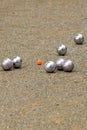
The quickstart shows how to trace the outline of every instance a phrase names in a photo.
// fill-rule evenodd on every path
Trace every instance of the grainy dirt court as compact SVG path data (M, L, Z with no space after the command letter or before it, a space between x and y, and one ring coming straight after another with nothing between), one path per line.
M0 66L0 130L87 130L87 0L0 0L0 62L6 57L11 57L18 55L22 57L23 61L22 68L20 69L14 69L11 71L3 71ZM63 43L67 46L67 54L62 58L73 60L75 66L73 72L69 73L61 71L54 73L50 74L45 72L44 67L44 63L49 60L56 61L59 57L56 51L56 46ZM74 35L78 33L82 33L85 38L83 45L76 45L73 40ZM36 64L37 59L41 59L43 61L43 65L40 66Z

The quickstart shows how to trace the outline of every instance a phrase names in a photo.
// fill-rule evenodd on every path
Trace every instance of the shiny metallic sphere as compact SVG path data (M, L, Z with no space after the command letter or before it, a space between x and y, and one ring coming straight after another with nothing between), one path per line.
M58 70L63 70L63 65L65 61L63 58L61 58L56 61L56 66Z
M76 44L82 44L84 41L84 36L81 34L77 34L76 36L75 34L74 40Z
M22 65L22 61L21 57L17 56L12 58L13 66L15 68L20 68Z
M11 59L10 58L6 58L2 61L1 66L3 69L4 70L11 70L13 67L13 63Z
M52 61L49 61L45 63L44 67L46 71L46 72L51 73L55 72L56 70L56 63Z
M66 60L63 65L63 70L66 72L70 72L74 69L74 65L73 61L69 60Z
M61 46L60 44L57 48L57 53L62 56L64 56L67 52L67 48L63 43Z

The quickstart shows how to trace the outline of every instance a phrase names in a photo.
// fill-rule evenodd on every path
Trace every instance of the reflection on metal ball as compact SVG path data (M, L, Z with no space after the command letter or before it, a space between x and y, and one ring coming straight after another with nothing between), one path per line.
M66 60L63 65L63 70L66 72L70 72L74 69L74 65L73 61L69 60Z
M82 44L84 41L84 36L81 34L77 34L76 36L75 34L74 40L76 44Z
M56 63L52 61L49 61L45 63L44 67L46 71L46 72L51 73L55 72L56 70Z
M57 48L57 53L62 56L64 56L67 52L67 48L63 43L61 46L60 44Z
M2 61L1 66L3 69L4 70L11 70L13 67L13 63L11 59L10 58L6 58Z
M12 58L13 66L15 68L20 68L22 65L22 61L21 57L17 56Z
M56 66L58 70L63 70L63 65L65 61L63 58L61 58L56 61Z

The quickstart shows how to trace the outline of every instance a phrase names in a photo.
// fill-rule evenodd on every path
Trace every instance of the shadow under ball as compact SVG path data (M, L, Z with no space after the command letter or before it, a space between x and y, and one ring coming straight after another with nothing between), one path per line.
M52 61L49 61L44 64L44 69L47 71L45 72L51 73L55 72L56 68L56 63Z
M82 44L84 41L84 36L82 34L78 34L74 36L74 42L77 44Z
M74 69L74 65L73 61L69 60L66 60L63 65L63 70L66 72L70 72Z
M13 67L13 63L11 59L10 58L6 58L2 61L1 66L3 69L4 70L11 70Z
M20 68L22 65L22 61L21 57L17 56L15 58L14 56L12 60L13 64L13 67L16 68Z
M58 46L57 49L57 53L62 56L64 56L67 52L67 47L63 44L62 44Z

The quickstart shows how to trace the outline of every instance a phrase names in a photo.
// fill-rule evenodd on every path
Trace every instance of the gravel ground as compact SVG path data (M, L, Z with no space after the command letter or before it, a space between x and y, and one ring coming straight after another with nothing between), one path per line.
M0 66L0 130L87 130L87 0L0 0L0 60L6 57L12 57L17 55L21 56L23 60L23 64L21 69L14 69L11 71L3 71ZM73 60L75 66L73 72L69 73L61 71L54 73L50 74L46 73L43 66L46 61L51 60L56 61L59 57L56 51L56 46L63 43L67 46L67 54L62 58ZM76 45L73 40L74 35L78 33L82 33L85 38L83 45ZM41 59L43 61L43 65L39 66L35 64L37 59Z

